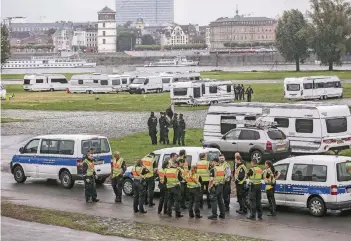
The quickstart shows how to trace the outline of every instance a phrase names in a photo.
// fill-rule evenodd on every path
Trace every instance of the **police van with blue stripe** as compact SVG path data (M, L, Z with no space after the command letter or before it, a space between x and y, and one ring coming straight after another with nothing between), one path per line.
M309 155L307 156L298 156L285 159L274 164L275 169L280 173L276 181L275 190L276 205L308 208L311 215L316 216L323 216L329 210L342 210L351 208L351 157L323 155ZM262 201L268 203L265 191L265 185L262 185Z
M108 140L105 136L91 135L44 135L35 137L29 140L24 146L19 149L19 154L14 155L10 164L11 171L15 179L18 183L22 183L26 181L27 177L37 178L56 179L60 180L62 186L69 189L72 188L76 180L82 180L82 163L85 156L92 147L94 150L95 169L97 176L96 184L103 184L111 172L111 161L112 155L110 145Z

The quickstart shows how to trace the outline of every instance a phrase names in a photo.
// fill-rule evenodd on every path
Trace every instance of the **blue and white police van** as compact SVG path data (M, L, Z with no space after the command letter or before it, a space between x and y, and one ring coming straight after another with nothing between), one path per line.
M56 179L60 180L62 186L68 189L72 188L76 180L82 180L82 163L90 148L94 149L94 166L98 179L97 177L96 184L103 184L111 172L111 161L112 155L110 145L108 140L105 136L91 135L44 135L35 137L29 140L24 146L19 149L19 153L13 156L10 166L11 172L18 183L22 183L26 181L27 177L37 178Z
M289 158L279 161L274 164L275 169L280 173L276 181L275 190L276 205L306 208L308 208L311 215L316 216L323 216L327 210L342 210L351 208L351 158L342 156L320 155L309 155L305 156L298 156ZM264 203L268 203L265 191L265 186L263 183L262 188L262 198Z

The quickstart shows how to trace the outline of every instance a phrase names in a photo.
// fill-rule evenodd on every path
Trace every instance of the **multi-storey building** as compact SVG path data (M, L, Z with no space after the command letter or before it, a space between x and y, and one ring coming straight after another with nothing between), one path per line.
M105 8L98 12L98 32L97 36L98 42L98 52L104 53L115 52L116 52L117 48L117 26L115 16L116 18L116 12L106 6Z
M134 22L138 17L142 17L145 23L150 24L160 24L165 22L170 23L174 23L174 0L116 0L116 18L117 24L122 25L129 21Z
M44 32L49 30L52 29L56 30L64 28L67 29L72 29L73 27L73 23L71 22L56 22L54 23L11 23L11 31L14 32L22 32L26 31L31 32L35 31L36 32Z
M72 51L72 44L73 34L73 30L69 29L59 29L54 33L52 37L54 46L55 46L55 52L68 51Z
M162 46L169 45L181 45L188 44L189 37L187 33L182 27L178 25L179 26L171 27L171 26L164 29L161 40L161 44Z
M78 30L73 32L72 45L75 50L80 49L85 49L87 43L86 42L86 31L80 31Z
M11 47L11 52L14 53L27 53L48 52L53 52L54 50L54 46L52 40L52 38L45 34L35 34L32 32L12 32L11 35L10 43Z
M96 52L98 47L97 34L97 28L96 30L92 29L86 31L86 50L90 52Z

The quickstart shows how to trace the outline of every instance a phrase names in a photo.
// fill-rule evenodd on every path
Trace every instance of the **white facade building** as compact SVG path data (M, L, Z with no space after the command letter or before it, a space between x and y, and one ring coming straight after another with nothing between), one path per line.
M55 52L66 51L71 51L72 49L72 44L73 32L72 30L64 29L59 29L61 30L57 30L53 35L53 43L55 48Z
M74 31L72 41L72 46L79 47L83 48L87 46L86 39L86 31Z
M107 7L105 7L105 8L98 12L98 38L97 36L98 42L98 52L101 53L107 53L116 52L117 50L117 26L115 18L116 18L116 12Z
M161 39L161 44L162 46L167 45L181 45L188 44L189 38L188 34L180 27L182 26L178 26L172 27L170 26L165 29Z
M210 48L211 48L211 36L210 27L206 27L206 33L205 38L207 47Z

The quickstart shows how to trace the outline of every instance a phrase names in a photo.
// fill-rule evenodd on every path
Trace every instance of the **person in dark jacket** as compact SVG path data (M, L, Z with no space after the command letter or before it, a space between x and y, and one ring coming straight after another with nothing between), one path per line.
M171 107L171 104L167 110L166 111L166 115L170 118L168 119L172 120L174 114Z
M236 86L237 100L241 100L241 86L239 83L237 87Z
M154 112L151 112L151 114L148 120L148 123L149 135L151 139L152 145L157 145L157 117L154 116Z
M237 87L234 83L233 90L234 88L234 97L237 102L238 98Z
M252 95L254 92L252 88L250 87L252 86L249 86L246 91L247 99L248 102L251 102L252 96Z
M237 198L239 203L240 209L236 211L238 212L236 213L242 214L246 214L247 212L247 208L245 198L246 198L245 193L245 188L246 182L245 184L247 174L247 170L245 165L244 164L240 155L237 155L235 158L236 167L234 176L235 180L237 194Z
M142 213L146 213L148 212L144 209L144 205L146 190L146 184L147 186L145 174L146 175L149 171L145 166L144 168L143 164L142 160L138 160L136 164L132 169L133 181L133 203L134 213L138 213L138 212Z
M163 144L169 144L168 131L169 133L168 126L169 125L166 115L165 117L165 112L160 112L161 116L159 120L160 130L160 143Z
M185 139L186 125L185 120L183 118L183 114L180 114L178 122L178 145L179 145L183 144L181 145L185 146Z
M96 173L94 169L94 158L92 153L89 153L83 162L82 170L83 178L85 185L85 194L86 202L99 202L99 199L97 199L96 184L95 182L96 178Z
M245 100L245 88L243 84L241 84L241 99L244 100Z

